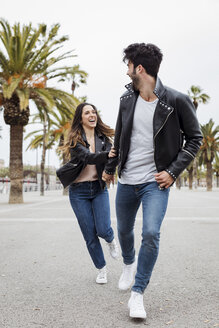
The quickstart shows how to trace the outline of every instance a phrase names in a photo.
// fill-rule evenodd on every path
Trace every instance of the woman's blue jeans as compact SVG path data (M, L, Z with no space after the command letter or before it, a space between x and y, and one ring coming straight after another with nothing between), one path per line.
M107 188L101 190L100 186L99 181L93 181L89 182L85 182L77 183L70 185L69 190L69 196L70 202L77 219L91 257L95 266L99 269L103 268L106 264L102 248L98 237L104 238L106 242L110 242L114 239L114 235L113 231L111 227L110 212L109 197Z
M141 202L142 204L143 213L142 236L142 240L138 258L137 272L135 278L135 282L131 290L141 293L143 293L149 282L158 254L159 249L160 229L166 210L168 201L169 189L160 190L157 182L150 182L152 183L147 183L135 185L122 184L118 183L116 199L116 211L118 223L118 235L122 251L123 260L125 264L132 264L135 259L134 236L134 227L136 215Z

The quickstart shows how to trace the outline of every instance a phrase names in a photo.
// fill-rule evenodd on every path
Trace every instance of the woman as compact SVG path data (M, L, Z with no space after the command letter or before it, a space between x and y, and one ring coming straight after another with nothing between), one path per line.
M110 218L110 209L108 192L105 183L102 179L102 173L106 164L108 159L115 156L114 152L111 148L110 138L114 135L114 130L103 123L94 105L86 103L81 103L76 109L74 119L68 137L67 141L62 150L67 154L71 156L71 161L74 161L76 164L83 163L81 172L69 187L69 196L70 202L77 219L91 257L94 264L98 271L96 282L102 284L107 283L107 277L106 264L102 248L98 237L104 238L109 247L110 254L114 259L118 258L118 248L115 240Z

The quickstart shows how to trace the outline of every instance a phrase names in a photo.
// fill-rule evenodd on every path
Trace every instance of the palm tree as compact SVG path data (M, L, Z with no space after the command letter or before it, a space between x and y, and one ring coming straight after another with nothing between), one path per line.
M188 91L188 94L192 100L196 111L197 111L198 105L201 103L206 104L209 102L210 98L207 94L202 92L203 90L198 86L196 86L192 85ZM191 188L192 190L193 178L194 176L195 188L197 188L197 156L192 162L189 167L189 179L192 180L192 181L189 182L190 190Z
M39 123L43 123L43 125L42 129L36 130L31 132L27 135L26 135L24 139L28 139L32 136L35 136L34 137L30 142L26 150L31 149L43 148L42 149L42 155L40 169L41 174L40 191L40 195L43 196L44 194L44 187L45 167L46 150L51 149L54 144L54 138L51 138L50 133L50 122L48 114L46 111L43 111L38 114L36 114L34 118L32 123L38 123L38 122L35 121L38 119L41 121Z
M201 182L204 178L206 181L206 173L204 168L202 165L198 167L197 172L197 180L198 186L201 186L200 181L201 179Z
M203 140L202 145L199 152L199 161L200 165L205 164L207 169L206 178L207 187L207 191L211 191L212 189L212 163L214 159L218 162L219 142L219 126L216 126L215 130L214 127L213 129L214 124L213 119L209 119L211 120L206 124L201 126L201 130L203 135Z
M3 109L1 106L1 102L0 104L0 113ZM2 127L0 125L0 131L2 131ZM2 138L1 134L0 136L0 140Z
M68 38L67 36L57 37L60 25L56 24L48 30L46 24L40 24L37 28L33 28L31 24L21 27L19 23L15 24L12 29L6 20L0 20L0 41L3 47L0 53L0 102L4 109L4 117L5 123L10 125L10 177L11 183L9 203L23 203L23 197L22 189L23 173L22 152L23 138L23 127L28 123L30 114L29 101L30 99L35 102L37 108L43 107L46 112L50 113L59 105L59 110L67 109L70 111L75 105L75 98L68 93L56 88L47 86L47 82L53 79L68 77L72 72L72 67L59 66L56 64L65 59L73 56L71 51L60 54L55 57L54 53L60 49Z
M190 190L192 190L193 178L193 174L194 166L193 161L187 166L186 170L188 171L188 185Z
M71 74L70 73L67 79L68 81L72 81L71 90L72 90L72 94L74 94L75 89L79 87L81 83L82 84L86 84L87 82L88 73L83 70L81 70L79 65L76 65L72 67ZM61 82L64 80L60 79L59 82Z
M66 114L54 112L47 116L43 113L34 115L32 123L43 123L43 128L33 131L26 135L24 139L28 139L33 136L35 137L31 140L27 148L27 149L31 149L42 148L41 173L41 182L40 186L41 191L41 195L44 195L44 177L45 159L46 151L54 146L57 141L60 147L63 143L68 132L70 128L70 122L73 118L74 114L74 110L72 110L71 113L66 113ZM62 160L63 164L69 160L62 153ZM66 194L66 192L63 193Z
M198 105L198 104L203 103L203 104L207 104L209 102L210 98L208 95L202 92L203 90L198 86L196 86L192 85L188 91L188 94L192 100L195 108L197 111Z
M54 127L52 131L51 129L51 133L55 140L58 141L58 145L59 147L63 145L65 140L67 136L71 125L70 120L71 122L74 116L74 113L72 113L72 117L68 117L62 114L60 118L57 114L56 119L56 121L53 121L53 125ZM59 150L59 148L57 148L57 153L61 160L63 165L69 160L63 152L62 154ZM63 189L63 195L68 195L69 188L67 187Z
M61 104L57 103L56 106L59 112L54 111L46 115L46 112L42 113L42 109L40 110L40 114L36 114L33 119L33 123L38 123L35 121L39 118L41 123L43 123L43 131L41 130L33 131L24 138L27 139L31 136L36 136L31 141L27 149L35 149L42 146L41 176L41 195L44 195L44 179L45 157L47 149L51 149L58 140L59 147L62 145L70 128L70 122L74 116L75 108L72 108L70 112L66 109L64 111ZM79 65L74 65L71 73L67 76L67 80L76 79L80 81L76 83L78 88L80 83L86 84L88 74L84 71L80 69ZM79 103L86 101L86 97L75 98L75 103L76 107ZM62 161L64 165L68 160L64 154L62 154ZM63 192L64 196L68 194L67 187ZM36 135L36 134L42 131L42 134ZM59 81L63 81L63 77ZM47 122L48 124L48 130L47 127Z
M215 163L213 165L213 169L216 175L216 186L219 187L219 160L218 155L215 159Z

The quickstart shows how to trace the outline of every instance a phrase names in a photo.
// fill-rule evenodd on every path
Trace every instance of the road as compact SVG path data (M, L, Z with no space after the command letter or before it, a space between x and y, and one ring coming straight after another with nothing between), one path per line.
M219 191L207 192L202 190L198 191L179 190L172 188L166 217L162 226L160 252L149 286L144 295L144 301L148 316L147 321L142 321L129 319L127 307L130 291L122 292L117 289L117 284L122 268L122 260L116 261L110 258L106 244L102 243L108 267L108 285L99 285L95 284L96 272L90 259L83 239L68 201L68 197L62 195L61 191L48 191L44 197L34 192L24 194L25 204L13 205L7 204L8 195L0 195L0 328L76 328L80 327L95 328L119 328L140 327L161 328L165 327L178 328L199 328L219 327L218 308L218 288L219 284L218 271L219 240L218 236L219 220ZM114 203L116 188L110 190L112 224L116 233L116 219ZM141 225L141 210L139 210L136 222L136 250L140 246Z

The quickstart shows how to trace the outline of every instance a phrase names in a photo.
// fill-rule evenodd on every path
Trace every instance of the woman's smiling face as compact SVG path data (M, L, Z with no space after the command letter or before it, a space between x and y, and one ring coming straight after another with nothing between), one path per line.
M95 109L90 105L86 105L83 107L82 114L82 118L81 122L82 126L89 129L94 128L96 127L97 121L97 114Z

